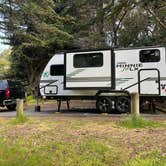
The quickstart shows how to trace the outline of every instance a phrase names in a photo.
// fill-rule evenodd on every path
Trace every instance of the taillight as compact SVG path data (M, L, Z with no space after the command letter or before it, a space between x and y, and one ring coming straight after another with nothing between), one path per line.
M6 90L6 98L9 98L10 96L10 89L8 87Z

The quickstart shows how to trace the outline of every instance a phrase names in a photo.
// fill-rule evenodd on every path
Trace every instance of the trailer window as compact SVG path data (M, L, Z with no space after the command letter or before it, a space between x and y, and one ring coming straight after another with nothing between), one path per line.
M50 70L50 72L51 76L55 76L64 75L64 65L51 65Z
M74 57L74 67L76 68L91 67L99 67L103 66L103 54L101 53L88 53L84 54L75 54Z
M151 50L141 50L140 52L140 56L139 56L140 58L140 62L146 63L151 62L159 62L160 60L160 51L157 49L153 49Z

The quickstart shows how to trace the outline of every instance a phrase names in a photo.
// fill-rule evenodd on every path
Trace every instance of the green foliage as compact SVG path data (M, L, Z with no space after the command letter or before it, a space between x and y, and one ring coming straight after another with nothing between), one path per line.
M23 114L20 115L11 121L12 124L14 125L23 124L27 122L28 120L27 116Z
M166 3L163 1L157 1L155 0L151 1L147 0L145 1L138 1L133 3L135 7L131 9L127 14L124 20L123 21L123 26L124 27L119 30L119 44L125 47L128 46L138 46L157 45L165 45L166 41L164 36L166 36L166 28L165 19L163 16L165 15Z
M32 103L36 102L35 98L31 95L30 95L28 97L27 95L27 100L28 104L29 102Z
M70 21L69 17L65 18L56 13L55 8L56 10L56 4L53 0L49 0L35 1L34 0L12 1L2 0L0 3L3 7L1 10L2 15L4 18L0 23L3 28L6 32L6 39L8 40L9 44L13 46L12 50L11 61L12 62L11 67L11 71L9 77L20 79L29 85L31 91L34 95L35 88L38 84L39 79L45 65L53 54L54 54L55 50L61 50L69 47L73 45L72 43L73 39L72 35L64 28L65 22L64 20L67 19Z
M120 47L139 46L166 44L165 37L166 33L165 29L165 2L161 0L162 1L148 1L125 1L121 0L117 1L113 0L109 1L105 0L101 0L93 1L95 0L85 1L81 1L77 0L71 2L64 0L59 3L59 7L62 15L68 14L75 18L75 22L74 26L68 26L74 36L75 41L79 47L84 48L99 48L108 46L108 45Z
M113 0L110 1L106 0L76 0L72 1L64 0L57 1L53 0L21 0L23 1L15 0L11 1L5 0L0 0L0 12L3 19L0 20L0 28L6 35L6 41L5 42L13 46L11 57L11 69L8 73L8 77L22 80L24 84L29 85L29 88L33 95L35 95L35 86L37 86L40 78L40 75L49 59L51 58L56 51L77 48L101 48L110 46L121 47L156 45L166 45L166 25L165 21L166 9L166 2L161 0L152 0L127 1L121 0L117 1Z
M164 123L162 123L154 121L147 120L141 117L133 116L128 116L130 117L125 117L124 119L119 122L118 123L119 126L129 128L129 129L136 128L141 128L152 127L156 128L157 127L166 127L166 124Z
M10 69L10 59L9 61L10 57L11 51L10 49L6 50L5 51L1 53L0 58L0 79L4 79L8 73Z

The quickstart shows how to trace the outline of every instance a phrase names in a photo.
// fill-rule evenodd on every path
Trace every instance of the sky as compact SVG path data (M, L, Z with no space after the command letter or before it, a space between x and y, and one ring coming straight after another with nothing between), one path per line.
M0 52L1 54L4 50L9 48L9 45L4 45L2 40L0 38ZM2 35L4 34L0 32L1 37Z
M0 39L0 52L1 54L4 50L9 48L9 45L4 45L2 39ZM0 36L4 36L5 35L1 29L0 30ZM4 20L3 19L2 15L0 13L0 21Z
M1 43L2 41L0 39L0 52L1 54L4 50L9 48L9 45L5 45Z

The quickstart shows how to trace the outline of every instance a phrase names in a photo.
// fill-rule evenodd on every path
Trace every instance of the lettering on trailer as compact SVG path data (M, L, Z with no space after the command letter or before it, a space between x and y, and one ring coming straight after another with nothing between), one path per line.
M121 72L130 71L136 71L143 67L143 64L141 63L137 63L129 64L125 62L118 62L116 66L116 68L120 70Z

